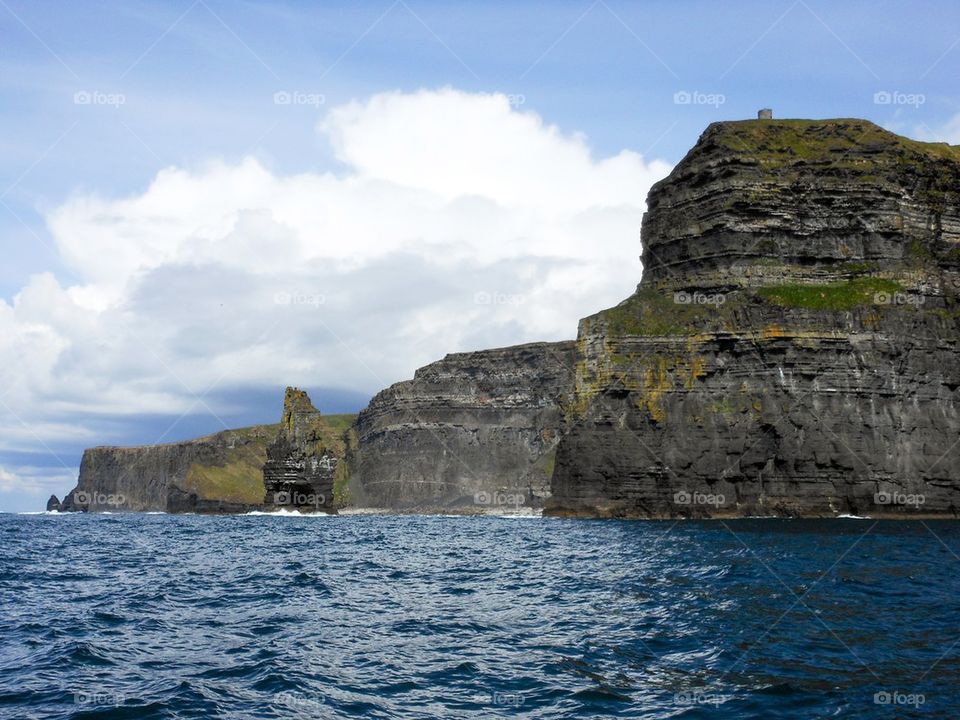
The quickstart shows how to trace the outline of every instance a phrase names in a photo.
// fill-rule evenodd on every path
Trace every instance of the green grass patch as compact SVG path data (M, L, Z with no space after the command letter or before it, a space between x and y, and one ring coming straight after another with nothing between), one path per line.
M321 417L331 429L338 433L342 433L349 429L357 418L357 414L334 414L332 415L322 415Z
M717 143L738 153L745 153L767 162L802 160L808 161L829 160L835 163L850 151L861 153L864 147L886 145L901 151L900 161L905 161L904 155L924 155L934 159L945 159L960 162L960 146L917 141L892 133L869 121L855 118L822 120L794 119L728 121L716 125L714 137Z
M265 494L262 471L263 465L266 459L266 442L252 442L228 451L228 461L222 466L194 463L188 471L185 484L188 491L195 492L199 498L251 504L262 503Z
M739 293L727 293L720 302L704 303L694 301L688 302L678 302L673 292L663 292L650 287L639 289L636 293L618 305L601 312L597 316L606 322L609 334L616 336L679 336L694 335L712 328L725 328L731 323L735 310L742 306L744 296ZM695 293L703 297L703 293L683 292L689 300Z
M878 268L878 263L865 261L863 262L851 262L843 263L840 267L842 272L850 274L864 274L876 271Z
M648 288L640 290L622 303L601 313L612 335L634 335L667 336L686 334L690 332L690 321L705 314L705 308L701 306L680 305L674 302L672 296L668 297L653 289Z
M858 278L847 282L824 284L789 284L764 287L757 290L758 296L767 301L784 307L832 311L841 311L874 304L878 294L889 294L902 290L902 286L895 281L878 278Z

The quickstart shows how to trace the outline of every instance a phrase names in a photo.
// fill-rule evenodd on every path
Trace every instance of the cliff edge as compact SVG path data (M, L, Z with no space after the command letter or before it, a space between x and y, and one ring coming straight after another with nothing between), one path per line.
M644 517L787 516L956 516L960 507L960 367L957 342L960 337L960 148L905 139L864 120L760 120L712 124L671 174L651 189L642 228L644 274L635 294L619 305L580 321L575 401L558 448L548 512L561 515Z
M77 486L66 495L59 509L66 511L113 512L128 511L223 513L245 512L261 508L263 497L262 467L266 459L266 446L276 437L278 425L262 425L222 432L190 441L141 447L98 447L86 450L83 455Z

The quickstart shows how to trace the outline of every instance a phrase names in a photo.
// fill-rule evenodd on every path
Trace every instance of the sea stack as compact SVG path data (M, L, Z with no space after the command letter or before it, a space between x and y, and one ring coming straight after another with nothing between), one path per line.
M283 413L279 432L274 442L267 447L267 459L262 470L266 493L263 504L272 509L293 509L304 511L335 512L334 483L343 450L342 441L322 420L320 412L315 408L306 392L289 386L285 393Z

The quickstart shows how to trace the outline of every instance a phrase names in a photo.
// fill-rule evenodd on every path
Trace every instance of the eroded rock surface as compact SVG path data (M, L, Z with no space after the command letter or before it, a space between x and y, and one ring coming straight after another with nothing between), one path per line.
M417 371L413 379L395 384L378 394L357 419L355 444L351 452L351 493L356 504L370 507L446 511L511 511L542 506L553 470L555 447L560 435L563 401L572 398L575 375L575 347L573 342L538 343L484 351L452 354Z
M960 148L909 141L862 120L728 122L711 125L671 175L651 188L642 231L644 274L636 294L617 306L580 321L576 400L560 443L548 511L556 514L654 517L768 515L956 515L960 506L960 382L958 282L960 263Z
M325 422L305 391L294 388L286 388L283 414L278 435L275 440L267 449L267 458L263 468L263 476L266 492L264 503L269 508L287 508L300 510L330 512L335 512L334 488L338 465L342 456L342 442Z

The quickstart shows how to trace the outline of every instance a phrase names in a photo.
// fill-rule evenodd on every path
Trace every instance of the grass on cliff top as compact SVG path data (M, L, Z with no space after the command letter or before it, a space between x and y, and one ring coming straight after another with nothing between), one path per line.
M266 448L276 438L280 424L255 426L226 431L217 434L236 438L237 442L234 447L225 450L227 462L222 465L193 464L188 471L184 489L197 494L200 498L250 504L258 504L263 501L265 492L262 471L266 458ZM342 457L344 448L342 433L349 429L355 419L355 414L322 415L318 428L324 444L333 449Z
M767 160L815 159L834 159L845 151L862 150L864 146L890 146L907 152L960 162L960 146L952 146L946 143L921 142L895 134L867 120L852 118L819 120L789 119L726 121L711 125L712 138L719 144L739 153L748 153Z
M788 284L764 287L757 290L758 296L769 302L788 308L834 311L842 311L876 303L877 294L890 294L901 290L902 286L894 281L880 278L866 277L843 282L827 284Z
M673 293L665 294L653 288L640 288L636 293L621 303L598 314L606 323L610 334L617 335L663 336L691 335L700 332L710 323L725 325L738 301L728 295L724 304L714 305L676 302Z
M185 481L185 490L196 493L198 497L211 500L221 500L240 503L257 504L262 502L265 494L262 471L266 456L266 445L272 440L264 437L248 443L238 444L235 448L226 450L227 462L223 465L209 465L194 463L188 471Z
M322 415L321 417L329 427L339 434L349 429L357 418L357 414L335 414L331 415Z
M642 288L621 304L598 313L597 317L606 323L609 334L616 336L673 336L692 335L717 329L733 329L735 312L749 302L749 295L730 293L724 296L725 301L720 305L676 302L672 293L665 294L653 288ZM902 285L894 280L872 277L862 277L830 284L784 284L757 288L755 302L767 302L787 308L827 311L844 311L877 303L879 294L892 294L903 289Z

